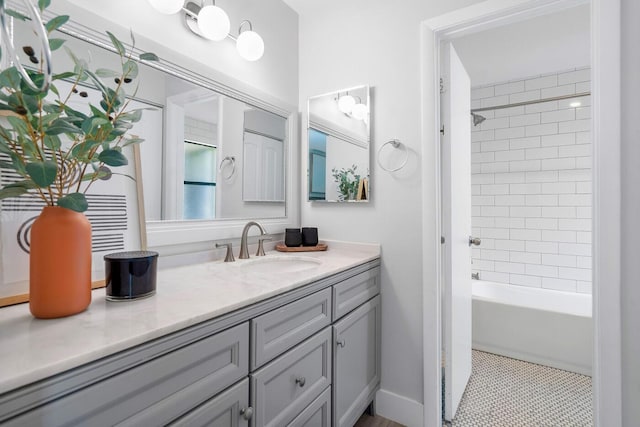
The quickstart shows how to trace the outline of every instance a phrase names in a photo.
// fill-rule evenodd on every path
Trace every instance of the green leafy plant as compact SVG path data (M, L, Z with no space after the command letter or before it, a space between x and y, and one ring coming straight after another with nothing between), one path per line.
M342 200L348 200L351 198L355 198L361 176L356 173L357 165L353 164L351 168L340 168L342 169L332 168L332 175L335 181L338 185L338 189Z
M37 195L49 206L56 205L83 213L89 206L84 193L98 180L109 180L113 174L111 168L127 165L128 161L122 151L126 146L144 141L127 133L142 117L142 109L128 109L130 101L137 90L138 60L157 61L157 55L148 52L134 57L135 40L131 32L131 45L129 49L111 33L107 32L112 44L120 58L120 70L101 69L91 70L87 61L76 56L71 50L64 47L75 65L72 70L53 75L51 85L45 90L35 90L26 84L16 66L8 68L0 72L0 111L7 118L0 119L0 167L14 171L21 178L0 188L0 199L19 196L29 193ZM31 46L22 46L23 50L36 66L26 71L37 86L42 87L44 61L36 56ZM86 113L70 107L69 102L76 97L87 98L86 86L99 91L102 98L97 106L88 103ZM69 17L65 15L52 18L44 25L49 35L68 21ZM65 95L59 92L55 82L68 81L72 88ZM49 44L52 51L63 47L65 39L49 38ZM38 4L42 12L49 4L50 0L39 0ZM22 20L30 19L12 10L9 15ZM132 83L133 93L129 96L124 88Z

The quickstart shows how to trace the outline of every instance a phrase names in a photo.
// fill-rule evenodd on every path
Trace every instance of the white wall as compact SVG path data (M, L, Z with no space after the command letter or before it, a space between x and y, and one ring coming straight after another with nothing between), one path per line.
M640 171L638 167L640 163L640 107L638 103L640 96L640 81L637 76L640 65L640 51L637 46L637 42L640 38L640 28L637 23L637 19L640 15L640 3L636 0L623 0L622 6L622 175L622 296L622 397L623 427L637 426L640 418L640 366L638 362L640 353L640 334L637 329L640 324L640 289L638 277L638 267L640 232Z
M572 68L590 63L590 4L580 6L525 21L499 27L456 39L453 43L471 78L472 86L483 85Z
M302 202L302 226L319 226L320 237L368 242L380 242L382 246L382 391L379 395L379 410L385 415L405 424L416 425L422 421L420 404L423 398L422 339L422 256L421 227L423 214L433 219L436 212L422 212L420 158L422 147L420 128L420 21L477 2L473 0L440 1L406 0L400 5L394 2L358 0L330 0L322 2L305 2L300 19L300 106L306 106L308 97L362 84L372 85L371 134L371 201L367 204L327 204ZM410 161L402 171L392 174L379 170L374 155L383 143L393 138L399 138L410 149ZM301 186L306 189L307 152L304 142L301 157ZM303 108L302 134L306 136L306 112ZM417 411L417 416L411 416L410 411ZM390 399L395 405L387 405Z
M480 112L487 120L472 128L472 178L473 235L482 238L481 246L472 250L472 272L480 272L481 280L572 292L591 293L592 191L592 157L590 96ZM590 91L590 68L549 74L472 89L472 108L514 102L525 98L540 99L555 95ZM581 102L578 108L569 106L573 102Z

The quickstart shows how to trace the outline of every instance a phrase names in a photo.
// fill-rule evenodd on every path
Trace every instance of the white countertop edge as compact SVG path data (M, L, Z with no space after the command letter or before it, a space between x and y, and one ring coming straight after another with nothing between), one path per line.
M0 394L4 393L111 355L186 328L249 306L376 259L380 258L380 245L324 240L329 246L328 252L314 252L294 253L290 255L330 258L340 266L311 275L302 276L285 284L262 290L250 296L236 299L221 306L182 317L174 322L170 322L119 338L109 338L106 344L84 346L80 350L66 349L65 333L105 333L90 323L102 315L110 321L116 321L114 311L124 312L123 322L132 319L131 312L140 307L146 307L156 299L163 298L160 294L165 276L177 275L190 269L217 264L225 268L220 261L189 265L158 271L158 293L150 298L124 302L107 302L104 297L104 289L97 289L92 292L92 303L87 311L67 318L46 320L34 319L29 313L27 303L0 309ZM29 337L11 336L11 328L26 334L34 330L35 349ZM38 341L46 342L47 340L58 348L38 347ZM35 358L38 363L34 363L32 351L44 352ZM57 350L64 356L46 357ZM266 254L276 256L284 254L273 251ZM41 341L35 335L43 335ZM352 259L341 261L340 257ZM278 282L283 277L274 277ZM90 325L83 327L83 322ZM153 316L152 312L145 315Z

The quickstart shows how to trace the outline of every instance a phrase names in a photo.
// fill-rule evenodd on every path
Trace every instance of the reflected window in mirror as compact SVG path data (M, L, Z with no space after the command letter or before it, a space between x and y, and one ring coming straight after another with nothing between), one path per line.
M365 202L369 200L370 180L369 176L370 158L370 118L369 109L370 99L368 86L360 86L309 98L308 105L308 200L313 201L342 202Z
M200 142L184 140L185 164L184 197L184 219L193 220L215 219L215 203L217 166L217 146Z

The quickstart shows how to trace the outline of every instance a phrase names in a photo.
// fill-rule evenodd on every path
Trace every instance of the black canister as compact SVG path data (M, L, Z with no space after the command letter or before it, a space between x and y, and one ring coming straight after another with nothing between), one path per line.
M318 246L318 229L315 227L302 227L302 246Z
M109 254L104 256L105 264L106 299L112 301L124 301L147 297L153 295L156 290L156 282L158 253L151 251L132 251Z
M285 228L285 245L288 247L298 247L302 245L302 236L300 228Z

